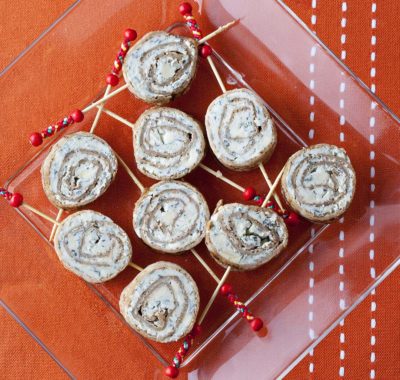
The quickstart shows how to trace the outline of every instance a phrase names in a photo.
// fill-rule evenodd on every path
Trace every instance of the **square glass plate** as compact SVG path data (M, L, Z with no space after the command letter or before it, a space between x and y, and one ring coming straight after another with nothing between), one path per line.
M380 282L399 264L398 211L399 150L389 142L399 135L399 121L380 100L311 33L283 3L271 0L243 3L238 0L200 0L200 14L197 18L205 34L233 19L240 19L240 23L211 42L217 53L217 67L228 89L238 87L251 87L265 100L278 125L278 146L266 168L271 177L275 177L291 153L308 144L322 142L344 145L357 172L357 192L353 203L345 217L347 239L352 242L343 254L333 242L323 254L312 256L317 237L326 227L304 223L290 230L290 245L279 257L255 271L232 274L229 280L254 313L262 317L271 332L264 338L254 335L243 320L239 319L225 299L218 297L204 323L203 331L184 362L192 378L245 378L250 367L255 378L270 378L282 376L315 345ZM175 1L148 1L136 15L138 4L128 0L104 1L85 0L78 3L1 75L3 122L9 129L29 124L37 131L77 107L82 108L104 91L103 79L109 71L121 38L121 30L130 26L138 30L139 38L149 31L163 29L180 20ZM189 252L177 257L153 252L134 235L131 223L133 206L140 194L122 168L106 194L86 208L97 210L107 215L128 232L134 246L133 261L142 266L162 259L178 263L192 274L199 287L203 308L215 286L208 274ZM2 283L2 299L38 340L71 375L81 376L81 363L68 345L47 338L46 325L31 315L32 300L23 286L29 279L29 260L20 260L16 265L16 276ZM38 153L27 145L26 154L16 156L15 163L23 166L7 182L9 190L21 192L30 204L55 217L57 210L48 202L41 188L40 165L52 144L65 133L89 129L95 113L91 112L81 124L69 128L52 139ZM170 104L202 121L208 104L221 92L207 64L203 61L190 91ZM133 159L131 130L103 113L96 132L120 154L147 187L155 182L137 172ZM218 200L241 201L241 194L199 168L185 178L204 194L212 211ZM110 308L110 318L118 317L118 299L121 291L137 273L130 268L103 285L89 286ZM107 102L106 107L133 122L148 107L126 91ZM268 192L260 171L235 173L220 166L209 151L204 163L244 186L251 184L261 193ZM140 339L164 366L170 362L179 344L156 344L140 337L123 322L115 327L115 334L132 334L134 339ZM37 265L44 265L47 280L82 281L63 269L52 250L48 249L40 258L36 257ZM33 214L19 212L47 242L52 225ZM375 270L371 273L370 248L365 242L368 235L384 249L373 257ZM43 313L55 313L62 296L43 299ZM197 250L220 277L224 270L212 261L202 243ZM18 116L7 111L7 98L22 104ZM346 290L339 287L342 268L346 268ZM339 233L339 223L328 230ZM75 349L84 353L85 342ZM310 311L319 315L317 319L310 318ZM78 327L71 335L80 336ZM310 63L319 69L310 71ZM314 275L310 286L310 269ZM75 303L88 302L77 298Z

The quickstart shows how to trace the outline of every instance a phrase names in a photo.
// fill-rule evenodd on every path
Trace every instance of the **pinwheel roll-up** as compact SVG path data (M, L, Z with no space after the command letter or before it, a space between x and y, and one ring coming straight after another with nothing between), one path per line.
M162 105L172 100L177 96L183 94L189 87L196 73L198 56L197 43L194 39L186 37L170 34L163 31L155 31L147 34L134 45L128 52L125 58L123 66L123 73L125 81L128 85L129 90L137 97L146 102Z
M217 262L223 266L230 266L237 270L252 270L266 263L281 252L287 246L288 240L288 232L285 224L282 218L272 210L268 208L264 208L236 203L222 205L218 207L208 223L206 235L206 244L212 256Z
M237 89L228 91L215 99L209 106L206 115L205 121L209 143L215 155L222 164L231 169L236 170L248 170L257 166L260 162L264 162L268 160L273 152L277 143L277 134L274 126L273 121L261 99L251 91L246 89Z
M56 206L63 209L77 208L92 202L105 192L115 177L118 165L117 159L111 147L102 139L89 133L83 132L78 132L61 138L52 148L42 165L41 171L43 188L50 201Z
M132 253L132 249L130 239L123 229L118 226L109 218L97 212L88 210L74 213L65 219L58 228L55 235L54 246L57 254L64 267L90 283L98 283L106 281L116 276L127 266L131 259Z
M177 341L191 331L196 320L199 308L199 295L196 283L186 271L176 264L161 261L150 265L137 275L131 283L122 291L119 304L121 313L129 325L142 335L152 340L165 343Z
M205 234L206 224L209 218L209 210L206 201L200 192L192 186L184 182L176 181L163 181L156 184L146 191L136 203L133 216L133 223L136 234L149 246L160 251L177 254L194 247L202 240Z
M327 144L318 144L301 150L292 155L286 164L281 180L282 192L287 202L291 208L308 220L321 223L329 223L340 217L348 208L354 196L356 184L356 175L349 158L345 150L336 146Z
M200 124L188 115L183 112L176 109L164 107L155 107L144 112L139 118L135 124L134 141L134 153L138 169L144 174L152 178L160 180L175 179L183 177L195 168L203 158L205 150L205 142L203 133Z

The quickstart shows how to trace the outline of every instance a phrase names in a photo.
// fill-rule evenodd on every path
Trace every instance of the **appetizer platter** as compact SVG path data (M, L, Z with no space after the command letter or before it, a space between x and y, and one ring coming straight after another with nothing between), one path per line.
M70 272L70 281L85 280L160 360L166 376L174 378L227 326L238 323L238 316L248 323L248 332L267 342L271 334L277 334L263 310L251 306L270 282L311 246L329 224L339 223L357 197L358 173L353 164L352 154L330 141L317 140L309 146L287 126L255 91L240 80L212 46L214 41L240 25L240 20L228 20L205 33L190 3L177 4L176 23L163 30L125 30L120 48L109 74L104 73L106 85L101 94L84 105L76 103L74 111L47 127L28 136L33 149L40 146L29 181L40 187L41 195L35 195L16 186L0 188L0 194L28 220L53 248L60 265ZM210 89L201 108L181 106L187 101L195 103L202 95L205 87Z

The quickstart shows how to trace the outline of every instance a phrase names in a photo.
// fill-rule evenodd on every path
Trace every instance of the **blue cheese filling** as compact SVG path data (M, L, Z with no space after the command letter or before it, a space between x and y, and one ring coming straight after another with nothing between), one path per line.
M42 181L44 185L44 189L49 198L59 206L68 208L81 206L89 203L95 200L106 190L116 174L118 163L115 155L112 149L104 140L85 132L79 132L72 135L68 135L57 142L53 147L43 164L42 169Z
M206 238L206 243L208 248L214 257L221 263L232 266L238 269L245 270L255 269L259 266L264 264L280 253L287 244L288 240L288 234L286 226L284 222L276 213L271 210L255 206L249 206L236 203L224 205L218 208L209 221Z
M355 174L348 157L344 150L333 145L323 144L320 144L303 150L290 161L289 169L283 179L287 194L291 201L296 203L297 207L317 217L328 217L342 212L347 209L353 197L355 189Z
M215 99L208 108L206 116L206 125L208 138L211 148L218 159L224 164L228 166L233 166L246 168L262 160L263 156L272 152L276 144L276 134L272 119L264 105L258 97L251 91L244 89L235 90L229 91Z
M121 313L130 325L143 335L157 341L164 342L177 341L191 330L196 319L199 307L199 296L196 284L188 273L174 263L158 262L147 267L125 288L121 295L120 306Z
M161 31L155 31L147 34L129 50L124 62L123 69L124 78L130 89L136 96L147 102L154 103L163 103L167 102L177 95L184 91L190 84L195 74L197 62L197 47L193 39L171 34Z
M54 244L58 257L65 267L88 282L97 283L106 281L114 277L123 270L127 266L131 259L132 253L132 248L129 238L125 232L109 218L97 212L91 211L82 211L73 214L64 220L57 230L55 237Z
M205 144L204 137L199 123L185 113L175 109L164 107L153 108L143 113L135 124L134 143L134 153L136 162L140 171L152 178L161 180L182 178L197 166L204 156Z
M150 246L161 251L172 253L178 253L194 247L201 241L205 234L206 223L209 218L209 210L206 202L203 196L193 187L187 183L176 181L163 181L152 186L138 201L135 206L133 221L134 228L137 236Z

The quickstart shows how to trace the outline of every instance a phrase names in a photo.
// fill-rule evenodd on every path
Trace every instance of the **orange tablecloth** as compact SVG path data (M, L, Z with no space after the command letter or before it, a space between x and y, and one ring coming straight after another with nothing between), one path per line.
M370 1L346 0L288 0L286 1L338 56L345 58L345 62L369 85L375 85L377 93L396 113L400 115L400 99L398 90L400 86L400 30L398 26L400 3L395 0L374 0ZM293 379L333 379L342 376L347 379L400 379L400 336L399 332L400 316L400 298L398 294L400 271L397 270L345 320L344 324L333 331L315 350L312 356L305 358L287 377ZM152 367L157 365L156 360L138 347L130 347L123 356L120 352L112 354L112 348L121 343L113 341L111 331L109 335L101 315L102 306L82 283L64 284L74 294L78 292L91 302L97 313L88 318L88 311L83 304L78 315L84 333L101 355L105 347L110 354L104 356L103 368L92 369L90 361L81 360L87 378L153 378ZM1 48L0 55L0 69L4 68L16 55L30 43L68 7L72 4L72 0L36 0L28 2L18 0L10 2L2 1L0 31ZM1 324L0 363L1 378L61 379L66 376L57 365L4 310L0 309ZM38 249L45 244L32 232L31 228L2 201L0 217L0 240L3 254L10 253L17 258L34 246ZM1 183L15 168L13 164L13 152L7 149L7 140L18 136L23 153L26 148L25 140L20 138L21 131L8 130L5 124L0 131L2 146L0 156L2 164ZM372 35L376 35L376 57L374 61L359 58L369 57ZM98 330L102 330L103 341L96 336ZM138 7L146 7L145 3L138 2ZM36 272L32 262L32 277ZM370 72L372 66L376 68L375 73ZM11 223L13 228L6 228Z

